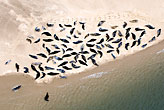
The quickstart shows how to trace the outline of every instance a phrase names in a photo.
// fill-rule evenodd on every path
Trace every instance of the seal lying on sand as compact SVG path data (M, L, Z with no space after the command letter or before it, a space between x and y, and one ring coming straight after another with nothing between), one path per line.
M127 22L124 20L121 26L117 25L110 26L110 28L107 28L104 26L108 25L107 21L101 19L96 25L96 30L94 31L90 29L86 22L78 22L76 21L72 23L66 24L60 24L57 26L51 23L47 23L47 29L39 30L41 31L37 33L37 37L39 33L41 35L33 41L34 38L27 38L34 42L32 45L38 46L41 44L42 48L39 48L39 52L34 54L30 53L29 55L35 62L31 63L31 69L36 73L35 79L42 79L46 77L52 76L62 76L68 72L71 72L75 70L82 69L86 66L90 67L92 65L99 66L97 62L101 62L100 58L101 59L104 57L109 58L105 55L107 55L114 60L119 56L126 53L123 51L133 51L132 49L140 48L144 48L148 46L150 42L154 41L161 33L161 29L155 30L156 28L152 25L148 24L141 26L134 26L139 21L135 19ZM150 40L146 42L145 40L146 36L149 31L156 31L155 35ZM52 33L48 29L54 29L58 28L56 33ZM29 73L28 67L24 67L24 73ZM19 66L17 63L16 67L19 72ZM88 32L87 28L91 30L91 32ZM40 51L42 49L44 51ZM36 63L36 65L32 64Z

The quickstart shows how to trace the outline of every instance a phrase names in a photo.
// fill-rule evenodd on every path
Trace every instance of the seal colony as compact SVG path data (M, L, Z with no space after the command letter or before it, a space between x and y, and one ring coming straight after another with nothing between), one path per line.
M142 25L141 24L137 25L140 21L135 19L128 21L124 21L119 25L111 25L110 22L103 20L98 21L94 26L87 25L88 21L75 21L71 23L47 23L44 25L35 27L33 31L37 34L35 35L31 35L26 38L26 41L30 43L27 44L33 46L39 50L39 52L33 53L28 53L28 58L32 60L33 62L27 66L21 67L18 61L15 63L16 71L21 73L20 68L22 68L25 70L23 72L27 74L34 73L34 78L37 82L46 80L52 77L66 78L71 73L78 73L88 69L97 67L105 61L111 61L107 59L112 59L114 60L129 54L126 53L131 53L137 50L141 50L147 47L153 43L157 39L158 39L161 34L161 29L149 23Z

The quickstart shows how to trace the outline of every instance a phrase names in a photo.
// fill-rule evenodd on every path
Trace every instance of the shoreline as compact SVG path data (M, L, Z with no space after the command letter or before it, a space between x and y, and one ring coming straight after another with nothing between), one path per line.
M44 85L56 83L56 81L60 83L57 84L61 84L63 83L65 84L69 79L69 81L72 80L70 81L75 80L76 82L78 77L78 80L82 78L84 78L91 75L103 72L111 72L113 71L113 68L118 68L119 64L118 66L117 63L120 64L120 63L122 64L126 62L121 62L130 58L128 57L132 58L130 57L136 56L141 57L137 55L143 53L146 53L145 50L147 51L151 49L152 51L151 47L152 48L158 47L157 46L162 44L164 41L163 39L160 43L159 41L157 45L157 43L151 46L146 48L146 49L139 51L134 54L132 54L125 56L122 58L117 59L112 61L107 62L103 64L98 67L97 67L90 69L87 70L79 73L73 74L69 74L67 78L68 79L52 78L50 81L46 82L42 82L40 83L39 81L39 83L35 80L34 79L31 75L22 73L13 73L15 72L8 73L4 75L1 75L0 78L10 77L14 77L18 76L18 77L20 76L22 78L29 78L27 79L32 80L33 84L40 85ZM158 51L156 51L156 53L162 50L164 49L162 48L157 50L160 50ZM104 70L104 68L106 68L105 70L109 70L108 71L104 71ZM110 66L110 67L108 66L109 64ZM111 68L111 70L108 69Z

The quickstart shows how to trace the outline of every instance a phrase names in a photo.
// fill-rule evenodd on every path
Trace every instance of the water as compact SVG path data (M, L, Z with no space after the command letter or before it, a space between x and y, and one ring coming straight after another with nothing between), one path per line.
M124 60L117 61L119 62L121 61L124 63L118 63L119 70L117 67L112 71L108 72L101 72L90 75L85 77L73 84L68 85L56 92L60 92L63 94L58 94L55 99L51 104L47 110L57 109L64 110L163 110L164 108L164 57L164 53L156 54L155 51L152 55L149 50L148 53L140 54L140 53L134 57L131 57L137 59L131 62L134 62L129 64L125 65ZM125 59L126 62L130 59Z

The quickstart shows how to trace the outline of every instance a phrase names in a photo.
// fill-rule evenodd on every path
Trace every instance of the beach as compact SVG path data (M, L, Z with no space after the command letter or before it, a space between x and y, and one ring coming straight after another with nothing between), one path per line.
M120 5L119 2L107 1L103 0L101 3L95 1L95 5L91 5L92 3L88 1L91 6L86 3L77 1L71 2L64 1L45 3L41 3L37 0L35 3L15 1L16 2L6 1L1 1L1 28L0 46L1 48L0 54L1 54L0 86L1 90L0 108L3 110L11 110L9 109L22 110L51 110L55 109L70 110L78 109L89 110L91 109L98 110L102 109L107 110L118 110L147 109L151 110L164 108L162 104L164 94L162 92L164 88L162 79L163 75L163 33L152 43L148 44L148 47L144 49L140 48L135 48L127 52L125 51L121 51L121 55L115 60L110 56L105 54L104 59L97 59L98 66L97 67L88 63L90 66L79 69L81 70L72 71L66 75L67 79L47 77L41 80L34 80L36 74L32 72L26 74L22 72L24 66L29 66L33 61L28 57L29 53L33 54L38 52L42 49L39 44L31 45L26 41L27 35L34 35L36 41L41 33L36 33L34 30L36 26L40 27L48 22L54 23L54 27L57 27L58 23L68 24L76 21L85 21L87 25L86 26L87 32L95 32L97 24L100 20L106 20L107 24L104 24L106 28L116 25L120 26L124 21L128 22L128 25L132 27L139 26L143 26L146 24L151 24L156 27L154 31L145 30L147 33L143 42L147 41L157 34L157 29L163 29L163 22L162 13L164 13L162 1L153 2L143 1L141 6L139 1L127 1ZM19 73L16 73L15 62L18 62L22 67ZM22 86L18 91L14 92L11 89L15 86L21 84ZM50 97L48 103L43 99L47 91ZM130 20L134 20L138 19L138 25L129 22ZM7 65L4 63L11 58L11 62ZM46 7L44 11L40 11L40 7ZM53 28L46 28L53 33ZM149 9L154 6L154 11ZM110 8L105 4L110 4ZM34 10L31 6L36 6ZM51 16L55 14L55 19ZM49 5L54 8L47 7ZM44 62L40 58L39 61ZM98 6L97 10L94 9ZM70 48L73 45L69 45ZM78 47L72 47L75 49ZM124 8L130 6L126 9ZM63 36L64 34L59 35Z

